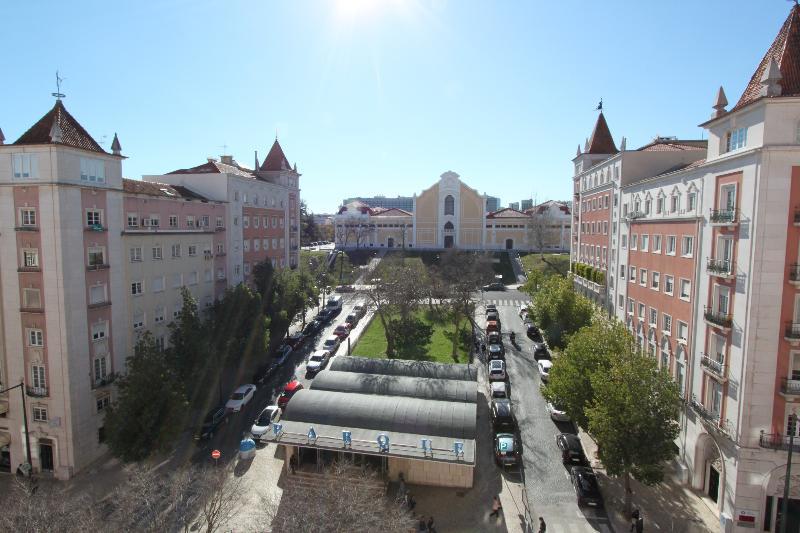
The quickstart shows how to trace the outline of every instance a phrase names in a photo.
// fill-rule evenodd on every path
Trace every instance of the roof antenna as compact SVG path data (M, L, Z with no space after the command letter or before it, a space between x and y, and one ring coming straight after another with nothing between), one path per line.
M59 73L57 69L56 74L56 76L57 92L50 94L54 97L60 102L61 98L65 98L67 96L61 92L60 86L64 79L59 76Z

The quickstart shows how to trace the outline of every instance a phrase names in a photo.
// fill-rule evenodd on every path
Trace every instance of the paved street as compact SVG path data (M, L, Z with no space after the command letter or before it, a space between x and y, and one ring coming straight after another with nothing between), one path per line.
M612 530L605 512L579 508L566 468L562 464L554 437L560 432L575 432L571 424L554 423L550 418L539 390L540 381L532 353L532 345L526 336L518 312L520 303L528 300L528 296L515 290L483 293L484 304L493 303L497 305L507 349L507 369L509 376L512 403L519 423L523 444L524 481L534 522L542 515L548 524L548 533L599 531L605 533ZM479 307L476 313L479 326L485 323L484 307ZM510 345L507 336L511 331L515 332L519 350Z

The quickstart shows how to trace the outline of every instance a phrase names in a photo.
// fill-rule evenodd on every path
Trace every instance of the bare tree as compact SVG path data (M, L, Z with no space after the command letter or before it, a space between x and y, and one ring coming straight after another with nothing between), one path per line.
M361 245L375 229L374 224L368 224L360 223L354 227L354 236L356 244L357 250Z
M244 492L241 481L241 477L235 476L231 468L204 467L199 476L199 487L200 495L199 500L201 516L205 523L205 533L212 533L220 528L234 513L238 508Z
M321 474L319 481L312 486L301 484L288 484L283 493L282 500L287 503L275 509L271 529L275 531L323 531L335 533L357 531L382 531L390 533L407 533L414 525L413 516L401 500L390 498L385 495L384 483L374 472L345 462L333 464ZM263 506L266 510L275 505L274 501L266 501ZM306 503L300 510L297 505L302 502Z
M539 253L543 258L545 246L552 241L554 232L552 227L555 223L554 218L547 207L541 207L541 210L533 210L527 223L526 228L529 242L532 248L538 248Z
M336 244L341 246L343 249L346 248L350 232L348 230L348 225L344 223L336 224L335 229L335 238Z
M48 533L97 531L100 527L101 520L93 501L86 493L78 494L69 494L62 491L58 486L50 484L39 486L35 480L14 476L12 483L12 488L3 500L3 509L0 513L0 531Z

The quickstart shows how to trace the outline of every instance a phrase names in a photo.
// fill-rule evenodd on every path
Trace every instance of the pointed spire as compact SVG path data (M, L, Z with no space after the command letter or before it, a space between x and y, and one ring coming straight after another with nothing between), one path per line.
M254 170L258 170L259 168L258 152L256 149L255 151Z
M576 153L576 157L578 157L582 154L580 144L578 144Z
M773 57L765 70L760 80L761 87L760 92L760 96L781 96L782 88L780 83L783 77L781 73L778 64Z
M603 113L601 111L598 116L597 122L590 138L587 144L586 152L593 154L614 154L618 152Z
M296 174L297 172L297 166L296 161L293 166L293 170Z
M117 155L121 155L121 150L122 148L116 132L115 132L113 140L111 146L112 154Z
M275 171L288 170L291 168L285 155L277 139L276 138L268 154L259 169L263 171Z
M589 141L588 136L585 140L583 151L584 152L588 152L589 148Z
M625 151L626 149L626 137L623 136L621 141L620 150L621 151Z
M3 145L5 140L4 134L3 133L1 128L0 131L0 145Z
M49 133L50 141L53 143L61 143L63 139L63 133L61 128L58 122L58 120L54 119Z
M722 86L720 86L718 92L714 105L712 106L715 111L712 115L712 118L716 118L721 116L728 112L725 109L728 103L724 90Z

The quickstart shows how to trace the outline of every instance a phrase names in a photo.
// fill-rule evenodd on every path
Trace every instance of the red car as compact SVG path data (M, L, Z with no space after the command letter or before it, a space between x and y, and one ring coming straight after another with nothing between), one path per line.
M297 380L293 380L286 384L283 390L279 396L277 402L278 407L285 409L289 401L297 391L301 390L305 387Z
M332 333L341 339L341 340L345 339L349 336L350 330L347 324L342 324L338 325Z

